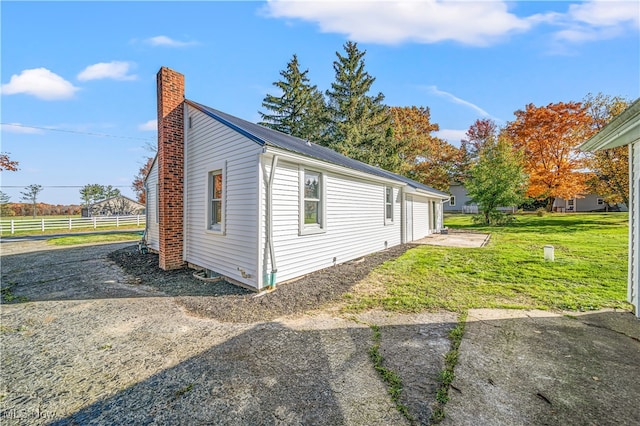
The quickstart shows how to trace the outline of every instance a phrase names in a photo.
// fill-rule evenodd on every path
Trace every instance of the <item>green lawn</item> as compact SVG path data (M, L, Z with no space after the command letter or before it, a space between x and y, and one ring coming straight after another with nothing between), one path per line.
M54 238L47 240L48 244L63 246L85 244L92 243L121 242L132 241L141 239L140 233L131 232L133 233L100 234L88 235L82 235L62 237Z
M348 295L350 309L381 307L392 310L418 311L428 309L442 309L461 311L471 308L522 308L588 310L602 308L631 308L626 302L628 237L628 213L610 213L606 214L552 214L542 217L534 215L518 215L516 223L505 227L484 227L471 224L471 216L457 215L445 216L445 224L450 228L459 228L492 234L487 247L470 249L423 246L409 250L396 260L385 263L371 274L363 284L368 290ZM549 244L555 246L555 262L544 262L543 247Z

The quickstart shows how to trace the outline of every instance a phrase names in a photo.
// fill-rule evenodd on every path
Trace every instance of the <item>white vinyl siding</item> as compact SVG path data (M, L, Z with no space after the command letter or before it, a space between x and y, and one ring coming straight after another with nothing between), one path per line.
M629 236L628 279L628 294L627 300L635 306L636 316L640 318L640 229L639 231L640 222L640 140L629 145L629 179L630 183L629 194Z
M159 250L159 219L158 215L159 211L158 192L158 167L157 162L154 162L149 172L146 182L147 193L146 194L146 210L147 214L146 231L147 246L155 251Z
M399 222L385 227L384 220L384 184L321 170L313 169L322 173L325 186L324 212L326 224L325 232L320 234L300 235L299 228L300 193L299 183L300 169L299 165L281 160L278 164L274 181L273 194L273 225L274 245L278 271L278 283L293 278L327 267L363 256L401 243L401 228ZM393 187L394 205L393 217L400 217L399 188ZM265 262L265 270L269 269L268 262Z
M187 131L187 138L185 150L186 175L185 180L185 260L194 265L212 270L247 285L254 287L258 286L258 237L259 163L260 145L232 129L192 107L187 107L187 113L192 125ZM223 191L222 212L224 232L213 232L207 227L210 197L208 195L210 172L223 169ZM219 165L224 163L224 169Z

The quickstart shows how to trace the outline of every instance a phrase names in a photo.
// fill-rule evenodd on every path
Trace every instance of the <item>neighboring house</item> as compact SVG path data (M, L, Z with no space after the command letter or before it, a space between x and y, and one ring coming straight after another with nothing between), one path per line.
M178 268L185 264L221 274L231 281L257 290L403 243L419 239L443 228L442 204L449 195L412 180L348 158L322 146L263 127L185 99L183 75L164 67L158 73L158 153L145 182L147 194L147 243L150 249L158 251L160 267L164 269Z
M607 211L628 211L627 206L623 203L619 203L614 205L610 205L604 201L602 196L595 194L585 194L580 197L570 199L556 198L553 205L553 211L562 212L584 212Z
M455 182L450 184L450 188L449 191L451 195L449 201L443 205L444 211L450 213L459 213L476 214L479 212L477 203L472 203L466 189L462 183ZM498 207L498 210L511 212L515 212L517 210L517 206L512 206L510 207Z
M603 197L595 194L585 194L583 196L567 200L560 198L556 198L553 205L553 211L562 212L578 212L609 211L627 211L627 206L622 203L611 206L604 202ZM449 202L445 203L443 207L445 212L471 213L475 214L478 213L478 207L476 203L471 203L465 187L459 183L451 183L449 191L451 195ZM504 211L515 211L518 206L512 206L508 207L499 207L498 209Z
M582 151L593 151L629 145L630 182L629 195L629 246L628 279L628 300L635 308L636 316L640 317L640 287L639 283L640 273L640 150L640 97L623 112L617 116L597 134L580 146Z
M95 203L89 207L83 207L81 211L82 217L103 216L115 216L138 215L145 214L145 205L137 202L125 196L116 196Z

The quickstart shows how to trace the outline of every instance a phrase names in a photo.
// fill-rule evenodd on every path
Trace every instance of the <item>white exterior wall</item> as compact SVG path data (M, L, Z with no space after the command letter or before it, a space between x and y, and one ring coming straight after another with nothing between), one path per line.
M273 223L274 245L277 268L277 281L282 282L332 265L342 263L401 243L401 195L399 187L394 187L394 222L385 225L384 188L385 184L323 170L317 167L309 167L309 169L324 173L326 186L326 227L325 232L300 236L299 229L300 201L299 196L299 165L281 159L276 168L273 191ZM270 271L270 263L265 255L264 272ZM264 189L261 193L266 194L266 185L263 180Z
M184 257L187 262L219 273L249 286L258 288L259 264L258 258L259 178L259 155L261 151L260 145L225 125L194 108L187 106L187 124L191 118L192 128L186 128L185 165L185 248ZM208 229L208 172L223 168L223 209L224 234L214 232Z
M640 318L640 258L640 204L640 140L629 145L630 196L629 203L629 249L628 284L628 296L627 300L634 305L636 316Z
M158 251L159 249L159 234L157 186L158 182L158 169L157 162L154 162L146 180L147 191L146 196L146 232L147 246L152 249Z

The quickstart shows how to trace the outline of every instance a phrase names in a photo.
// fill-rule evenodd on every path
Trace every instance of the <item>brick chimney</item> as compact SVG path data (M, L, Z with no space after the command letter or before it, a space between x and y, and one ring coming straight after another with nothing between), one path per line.
M183 249L184 173L184 102L185 96L184 75L162 66L157 75L158 131L158 158L159 206L159 266L164 270L176 269L184 266Z

